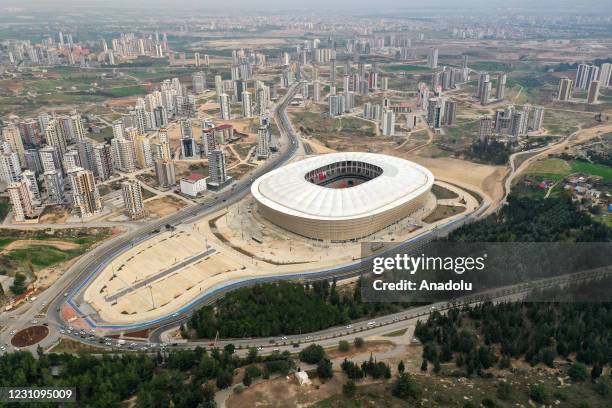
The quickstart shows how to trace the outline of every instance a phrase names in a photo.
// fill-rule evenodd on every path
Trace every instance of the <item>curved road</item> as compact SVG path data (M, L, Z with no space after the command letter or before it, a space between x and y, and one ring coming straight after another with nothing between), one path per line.
M64 302L70 301L77 291L87 283L103 264L121 252L159 232L167 225L175 225L198 218L209 213L217 211L240 200L249 193L252 181L263 174L281 166L294 157L300 146L299 138L295 134L287 115L286 108L299 88L299 82L288 88L286 95L270 110L280 132L279 154L272 158L249 174L250 178L244 178L206 200L191 207L186 208L166 217L152 222L140 228L128 232L116 238L106 242L84 255L71 267L49 288L39 295L35 301L22 306L12 311L3 313L0 322L2 329L0 336L0 344L8 344L13 332L23 328L45 313L45 308L48 308L47 315L48 324L60 327L63 323L59 312Z

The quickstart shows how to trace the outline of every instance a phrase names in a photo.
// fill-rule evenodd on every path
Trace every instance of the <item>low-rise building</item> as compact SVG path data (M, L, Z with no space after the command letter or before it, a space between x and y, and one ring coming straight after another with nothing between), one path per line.
M200 193L206 190L206 178L199 174L194 173L180 180L180 189L182 193L191 197L197 197L199 193Z

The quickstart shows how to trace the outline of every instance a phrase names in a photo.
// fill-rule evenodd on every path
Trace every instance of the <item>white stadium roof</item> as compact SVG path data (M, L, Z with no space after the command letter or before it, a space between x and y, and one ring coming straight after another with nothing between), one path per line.
M292 163L270 172L257 179L251 187L252 195L261 203L272 209L290 215L314 219L347 219L375 215L414 199L430 189L434 180L433 174L427 169L413 162L399 158L380 154L354 152L326 154ZM355 161L368 163L379 167L383 170L381 175L354 187L335 189L317 185L310 182L305 178L306 173L330 164L342 161Z

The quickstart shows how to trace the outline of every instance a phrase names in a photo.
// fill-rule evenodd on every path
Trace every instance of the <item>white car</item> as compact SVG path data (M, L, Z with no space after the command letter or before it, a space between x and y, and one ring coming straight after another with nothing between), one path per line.
M60 334L64 334L65 332L66 331L62 329L58 332L60 332Z
M287 336L283 336L282 335L281 340L287 340Z
M37 324L38 322L38 321L34 319L34 320L31 321L31 324Z
M179 314L178 313L174 313L173 312L172 317L177 317Z
M16 332L17 331L13 330L10 332L10 335L14 335Z
M346 326L347 329L351 329L352 328L352 324L351 326L350 324Z

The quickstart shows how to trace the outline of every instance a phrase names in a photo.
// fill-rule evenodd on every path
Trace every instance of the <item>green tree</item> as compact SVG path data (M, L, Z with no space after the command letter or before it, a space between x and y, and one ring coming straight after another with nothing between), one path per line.
M324 381L333 377L333 372L332 363L329 359L325 358L323 358L318 362L317 367L317 374L320 379Z
M301 361L311 364L317 363L325 357L325 352L322 346L314 344L311 344L299 353L299 357Z
M349 351L350 347L349 342L345 340L341 340L339 343L339 351L344 352L345 352Z
M16 273L12 286L10 288L12 292L16 295L20 295L24 293L26 291L26 287L25 283L26 277L24 274L20 273Z
M405 369L405 366L403 360L400 360L400 361L398 365L398 372L400 373L404 373Z
M502 399L507 401L511 399L512 393L512 388L509 383L505 382L499 382L497 388L497 394L498 398Z
M545 404L549 403L549 398L550 400L549 394L547 390L543 385L539 384L535 384L530 387L529 392L529 396L535 403Z
M216 379L216 384L219 389L223 389L228 387L232 384L233 380L233 376L232 373L226 370L222 370L218 372Z
M581 382L585 381L588 377L588 372L587 367L583 363L577 362L573 364L572 365L568 370L568 374L572 381L577 382Z
M406 373L401 373L397 378L393 386L392 391L393 395L401 399L406 400L415 400L419 399L421 394L421 390L418 384L414 381L410 375Z
M243 382L244 386L248 387L250 386L252 382L252 378L249 373L248 371L245 371L243 378Z
M355 396L356 392L356 385L354 381L349 379L343 386L343 393L346 397L351 398Z
M359 349L363 347L364 346L364 342L363 338L359 337L356 337L354 340L354 346Z

